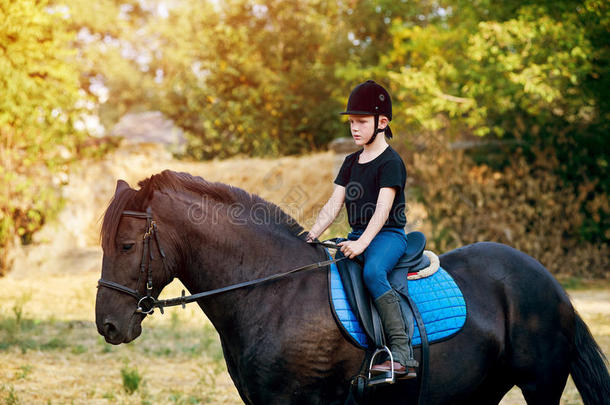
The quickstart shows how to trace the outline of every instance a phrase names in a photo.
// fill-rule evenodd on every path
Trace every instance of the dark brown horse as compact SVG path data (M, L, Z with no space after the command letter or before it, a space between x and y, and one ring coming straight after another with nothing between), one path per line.
M133 190L123 181L118 181L115 195L105 214L102 230L103 257L102 278L135 293L101 285L97 293L96 322L98 330L111 344L128 343L139 336L144 315L136 311L138 295L145 295L146 270L139 265L150 264L152 296L156 297L175 276L194 294L262 277L326 259L323 248L305 243L303 228L278 207L240 189L219 183L210 183L187 174L165 171L139 183L140 190ZM461 333L449 340L432 345L430 349L430 382L425 404L497 404L514 384L520 387L528 405L558 404L570 372L586 405L610 403L610 380L603 354L561 287L540 263L523 253L502 244L482 242L457 249L440 256L441 264L456 280L462 289L468 306L468 319ZM244 402L250 404L342 404L348 396L348 380L359 371L365 353L344 339L334 320L329 306L326 268L296 274L271 282L202 299L198 303L219 333L228 370ZM406 404L411 402L418 386L414 380L379 388L370 403ZM145 216L123 215L125 210L144 212L148 209L155 221L157 238L143 242L143 234L153 228ZM159 259L158 245L164 248L165 261ZM155 258L149 261L147 250Z

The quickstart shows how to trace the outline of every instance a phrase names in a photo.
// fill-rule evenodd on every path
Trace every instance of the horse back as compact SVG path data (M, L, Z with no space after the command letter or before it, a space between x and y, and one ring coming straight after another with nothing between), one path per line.
M468 291L469 297L491 299L502 304L508 315L518 313L522 315L549 312L556 312L558 307L566 305L573 311L568 295L558 282L544 266L532 257L523 252L504 244L492 242L478 242L448 252L440 256L441 266L456 278L461 287Z

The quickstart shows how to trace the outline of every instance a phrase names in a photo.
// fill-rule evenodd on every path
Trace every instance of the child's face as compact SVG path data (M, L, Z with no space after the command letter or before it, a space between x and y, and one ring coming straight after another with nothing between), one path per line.
M356 115L349 115L349 120L351 133L357 146L361 146L366 144L370 139L373 135L374 121L374 116Z

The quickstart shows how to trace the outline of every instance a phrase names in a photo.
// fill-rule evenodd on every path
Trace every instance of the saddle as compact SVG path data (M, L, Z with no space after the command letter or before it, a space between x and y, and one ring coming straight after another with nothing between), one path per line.
M338 272L340 276L347 300L356 317L360 322L365 334L375 347L383 347L385 343L383 336L383 329L380 318L371 296L365 286L362 273L362 263L355 260L344 260L337 263ZM401 308L405 318L408 336L413 338L413 313L407 301L408 293L408 277L416 274L421 270L429 268L431 262L429 257L424 254L426 239L423 233L415 231L407 234L407 247L406 251L388 277L390 284L401 296ZM337 251L335 258L339 258L344 256L341 251ZM337 238L336 244L347 239Z

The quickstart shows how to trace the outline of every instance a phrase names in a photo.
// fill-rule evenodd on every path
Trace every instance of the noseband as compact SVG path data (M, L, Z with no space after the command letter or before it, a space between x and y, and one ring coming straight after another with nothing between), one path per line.
M101 279L98 282L98 288L101 286L116 290L133 296L138 302L138 307L135 313L149 314L153 313L156 301L152 294L153 287L151 263L154 259L153 253L150 247L152 237L154 237L158 250L163 262L165 268L165 254L159 242L156 223L152 217L152 213L150 205L145 212L127 210L122 212L122 215L142 219L146 219L146 231L143 237L143 245L142 256L140 266L140 271L137 284L139 286L142 275L146 274L147 278L145 286L146 295L141 295L138 291L112 281ZM161 306L161 313L163 311Z
M153 236L165 268L165 254L159 242L156 222L153 219L150 205L145 212L127 210L122 212L123 216L146 219L146 231L143 237L143 248L140 266L140 272L137 285L140 286L140 280L143 274L148 275L145 287L146 295L141 295L138 291L115 282L102 279L98 280L98 288L105 287L127 294L135 298L139 304L135 312L147 315L153 313L155 306L159 308L162 314L164 307L181 305L184 309L186 303L190 303L202 298L249 286L259 284L280 278L298 272L324 267L347 258L346 256L336 259L319 262L303 266L281 273L212 290L186 296L184 289L180 297L163 300L157 300L152 295L153 288L151 263L154 258L150 245ZM312 243L329 248L340 249L336 244L325 242L316 241Z

